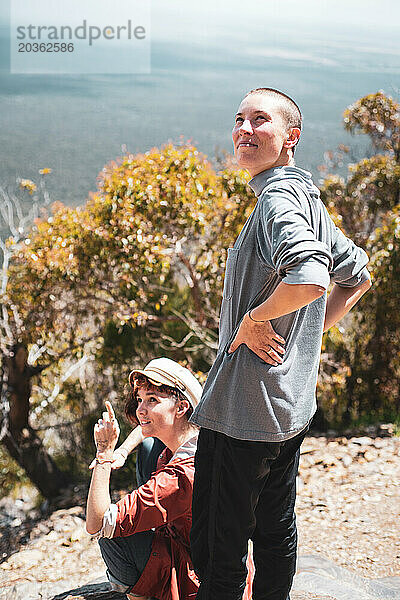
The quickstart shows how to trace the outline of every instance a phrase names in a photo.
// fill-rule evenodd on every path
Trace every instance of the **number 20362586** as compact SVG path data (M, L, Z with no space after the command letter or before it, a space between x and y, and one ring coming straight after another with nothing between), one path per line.
M71 41L70 43L48 42L36 43L22 42L18 44L18 52L32 52L36 53L39 52L43 53L74 52L74 45Z

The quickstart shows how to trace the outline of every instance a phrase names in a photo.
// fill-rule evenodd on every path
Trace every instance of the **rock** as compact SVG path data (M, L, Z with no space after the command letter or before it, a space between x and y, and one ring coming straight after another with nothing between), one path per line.
M365 428L366 433L371 436L376 435L377 430L377 426L375 425L370 425Z
M352 463L353 461L352 457L348 454L347 454L343 456L341 460L345 467L349 467Z
M67 587L65 582L52 583L46 582L37 582L29 580L2 588L0 592L0 600L48 600L56 594L63 596L63 590ZM126 600L126 596L117 595L111 596L109 591L109 596L98 596L99 600L122 600L123 597ZM92 600L96 600L96 596L87 596L88 599Z
M383 436L392 436L394 432L394 425L393 423L389 423L387 424L381 424L379 427L379 434Z
M381 449L385 447L385 442L380 438L376 438L373 442L373 446L378 449Z
M51 600L126 600L126 595L111 591L108 581L104 581L99 583L90 584L70 590L58 595L53 596Z
M83 510L80 506L76 506L69 509L61 509L54 512L52 514L50 517L51 522L52 521L57 521L61 518L64 518L68 516L78 516L82 518L83 518L84 514Z
M81 526L74 529L71 533L69 537L70 541L73 542L79 541L86 536L85 530L84 529L82 524Z
M18 554L13 555L9 558L7 562L12 568L29 567L35 565L40 562L43 558L43 552L39 550L34 549L21 550Z
M364 457L367 462L371 462L375 460L376 458L376 453L371 450L367 450L364 454Z
M362 436L364 437L352 438L351 441L354 445L355 444L362 446L368 446L371 444L372 440L370 437Z
M0 600L30 600L37 599L42 597L41 592L42 587L40 583L32 582L27 582L17 585L13 585L2 589L0 593Z

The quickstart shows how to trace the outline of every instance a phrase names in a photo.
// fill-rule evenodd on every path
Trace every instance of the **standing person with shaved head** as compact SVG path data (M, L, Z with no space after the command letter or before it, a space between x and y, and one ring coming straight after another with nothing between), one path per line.
M297 536L294 507L300 447L316 408L315 394L322 334L344 316L371 286L367 255L340 231L329 217L309 172L295 166L294 153L302 131L302 115L296 103L286 94L270 88L258 88L248 93L239 106L232 133L234 152L239 166L248 170L252 178L249 183L257 198L257 203L233 246L228 252L220 319L219 349L203 390L202 399L190 420L201 427L196 454L191 544L194 566L201 583L197 600L240 600L245 587L248 540L253 540L254 565L253 600L288 600L296 565ZM326 291L331 282L333 286L328 296Z

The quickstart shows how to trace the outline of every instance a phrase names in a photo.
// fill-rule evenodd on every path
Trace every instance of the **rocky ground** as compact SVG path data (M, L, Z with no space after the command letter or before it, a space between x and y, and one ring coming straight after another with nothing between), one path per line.
M383 430L376 436L348 437L329 437L323 436L307 437L302 447L297 508L299 535L299 554L324 557L360 576L373 579L400 575L400 438L390 436L390 430ZM31 511L30 519L26 520L27 501L3 499L0 520L0 552L2 556L0 567L0 600L25 600L40 598L46 599L99 579L104 575L104 569L96 542L85 533L83 508L85 491L76 489L76 507L57 510L44 518ZM321 590L307 591L300 588L300 575L291 600L333 600L337 597ZM79 598L73 593L69 598Z
M331 559L337 564L352 570L363 576L373 578L400 575L400 437L370 437L360 437L328 439L324 437L308 437L303 444L302 449L297 507L300 554L321 554Z

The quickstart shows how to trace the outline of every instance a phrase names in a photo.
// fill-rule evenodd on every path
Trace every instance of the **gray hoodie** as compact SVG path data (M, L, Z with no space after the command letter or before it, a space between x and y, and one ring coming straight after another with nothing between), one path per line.
M286 339L283 363L277 366L268 365L243 343L233 354L226 353L246 312L265 301L281 281L290 284L317 284L327 289L331 281L345 287L354 287L369 278L367 254L343 234L332 221L308 172L296 167L283 166L274 168L256 175L249 183L258 198L257 203L234 244L228 251L220 319L219 349L203 390L202 398L191 419L193 423L238 439L258 441L282 441L294 436L307 426L316 409L315 395L327 294L300 309L271 321L274 330Z

